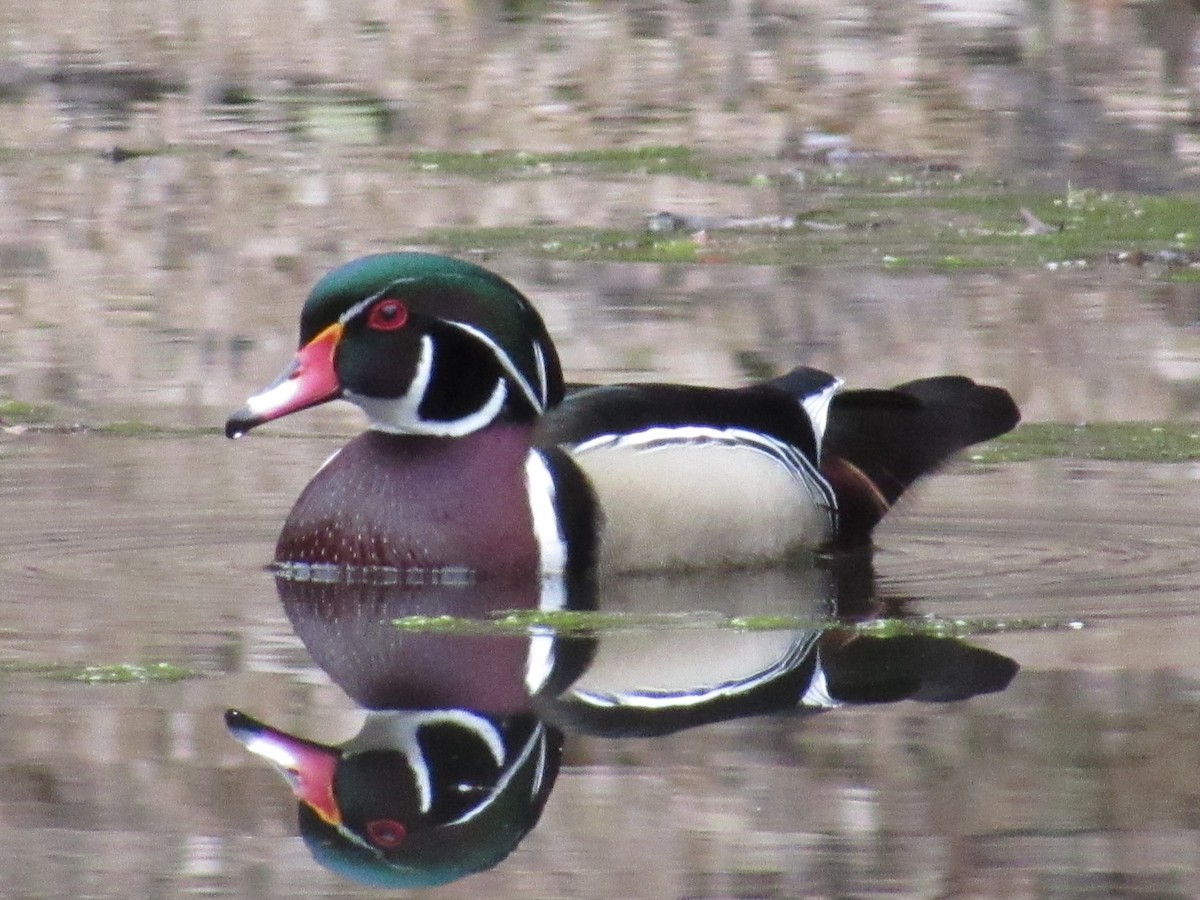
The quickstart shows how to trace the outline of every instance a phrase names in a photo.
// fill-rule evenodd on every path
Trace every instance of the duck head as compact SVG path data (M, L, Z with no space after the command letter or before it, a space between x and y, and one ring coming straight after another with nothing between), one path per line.
M542 320L527 299L506 280L472 263L433 254L406 252L365 256L330 272L316 284L302 309L298 352L274 383L248 400L226 423L226 435L236 438L260 424L342 397L364 409L372 428L389 433L457 437L474 432L499 419L515 421L531 420L562 400L563 382L558 357Z
M388 888L433 887L497 865L536 824L553 786L561 759L563 734L527 715L492 719L462 708L437 710L375 711L369 714L359 734L341 746L322 745L276 729L233 709L225 714L231 736L281 771L297 798L300 833L318 864L361 883Z

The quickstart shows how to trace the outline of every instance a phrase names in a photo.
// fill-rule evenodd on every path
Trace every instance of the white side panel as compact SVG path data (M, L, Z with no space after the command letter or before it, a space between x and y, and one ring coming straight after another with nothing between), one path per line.
M823 479L789 447L739 431L690 427L677 429L659 428L633 435L592 440L575 449L574 457L595 488L603 515L600 560L602 573L751 565L779 559L791 551L818 546L831 536L833 500Z

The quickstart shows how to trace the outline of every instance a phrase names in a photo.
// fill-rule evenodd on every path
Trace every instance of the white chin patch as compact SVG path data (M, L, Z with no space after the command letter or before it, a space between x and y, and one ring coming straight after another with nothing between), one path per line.
M495 419L504 405L507 393L506 384L498 380L492 393L486 403L476 412L455 420L433 420L420 418L416 409L419 404L409 403L409 396L392 399L375 398L344 392L344 398L358 405L367 415L372 429L388 433L450 437L460 437L482 429Z
M425 334L421 340L421 351L413 381L407 393L399 398L383 398L371 397L344 390L343 397L361 408L366 414L372 429L388 433L452 437L460 437L485 427L495 419L504 405L507 395L507 387L503 379L498 379L489 398L478 410L463 417L451 420L434 420L421 418L419 409L430 384L435 347L432 337Z

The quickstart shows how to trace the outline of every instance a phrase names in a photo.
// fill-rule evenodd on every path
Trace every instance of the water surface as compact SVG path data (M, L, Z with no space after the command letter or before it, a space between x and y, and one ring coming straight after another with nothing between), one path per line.
M282 779L229 738L222 716L229 706L316 741L338 744L358 733L364 715L304 648L264 567L289 506L318 464L362 424L353 409L322 408L233 444L215 432L226 413L274 375L294 348L296 310L321 272L362 253L410 245L470 255L517 283L543 312L572 381L665 379L736 385L804 362L837 372L858 388L951 371L1008 387L1031 422L1192 421L1200 401L1200 297L1193 268L1200 233L1188 223L1114 246L1100 234L1078 259L1028 249L1021 203L1070 235L1084 206L1137 218L1140 196L1193 200L1198 154L1192 11L1188 4L726 3L405 4L403 11L347 14L338 5L25 5L0 15L0 664L0 862L6 896L378 896L317 866L298 839L295 803ZM1200 671L1197 467L1051 456L995 466L963 461L918 487L878 531L873 585L856 599L855 615L958 624L966 644L1013 660L1021 669L1007 689L952 703L899 702L723 721L653 739L567 734L560 774L538 824L497 868L429 893L441 897L1200 896ZM814 612L799 584L721 577L688 585L697 611L750 618ZM775 237L684 233L647 238L647 216L662 210L691 217L796 217L838 227ZM692 628L698 654L737 643L729 630ZM124 421L186 429L109 434L82 428ZM756 633L760 649L791 645L787 630ZM604 233L593 256L576 251L586 229ZM606 599L636 605L647 589L627 586ZM979 262L992 240L1021 252ZM954 245L918 255L929 235ZM657 240L652 262L626 259ZM630 150L664 146L663 163Z
M716 724L658 739L568 737L562 772L539 825L498 869L444 889L444 894L611 895L614 878L633 896L862 894L890 884L913 896L952 890L986 894L1033 882L1041 893L1082 896L1115 879L1169 896L1188 896L1194 887L1186 848L1195 842L1197 642L1196 482L1184 465L1138 466L1050 460L989 468L960 467L925 484L881 529L876 564L878 602L917 615L1084 624L977 636L967 642L1014 658L1022 669L1008 691L946 706L915 703L836 709L811 718L753 718ZM0 645L5 663L93 664L170 660L198 676L178 683L100 686L14 671L5 694L6 864L25 896L123 892L172 894L191 889L271 897L293 889L356 897L355 887L315 867L294 838L294 804L282 781L227 738L221 714L232 705L313 739L339 743L357 732L362 715L303 651L262 568L290 499L335 440L264 437L233 444L214 437L160 438L24 434L3 442L5 629ZM734 612L780 612L752 608L732 596ZM726 578L715 598L732 595Z

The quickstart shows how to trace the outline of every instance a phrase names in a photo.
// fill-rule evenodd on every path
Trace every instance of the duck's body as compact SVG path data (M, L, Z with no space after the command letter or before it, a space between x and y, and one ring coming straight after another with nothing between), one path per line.
M673 385L623 385L591 389L572 396L542 419L537 436L542 445L566 448L572 464L581 471L595 498L596 543L594 563L604 572L650 571L686 568L744 566L781 559L798 549L820 547L831 539L836 525L836 497L819 471L818 448L828 403L839 382L823 373L807 370L804 396L795 396L773 383L732 390Z
M304 307L299 354L281 379L232 416L226 431L235 436L262 422L342 396L367 411L372 426L325 465L303 492L280 535L275 561L290 565L328 564L350 571L373 567L403 571L408 581L463 576L508 578L752 565L781 560L802 549L851 549L869 543L871 530L907 485L965 446L1004 433L1019 417L1008 393L955 375L928 379L886 390L839 391L841 380L807 367L777 379L737 390L670 385L625 385L591 388L566 396L554 346L529 302L507 282L473 264L434 255L404 253L367 257L336 270L318 284Z

